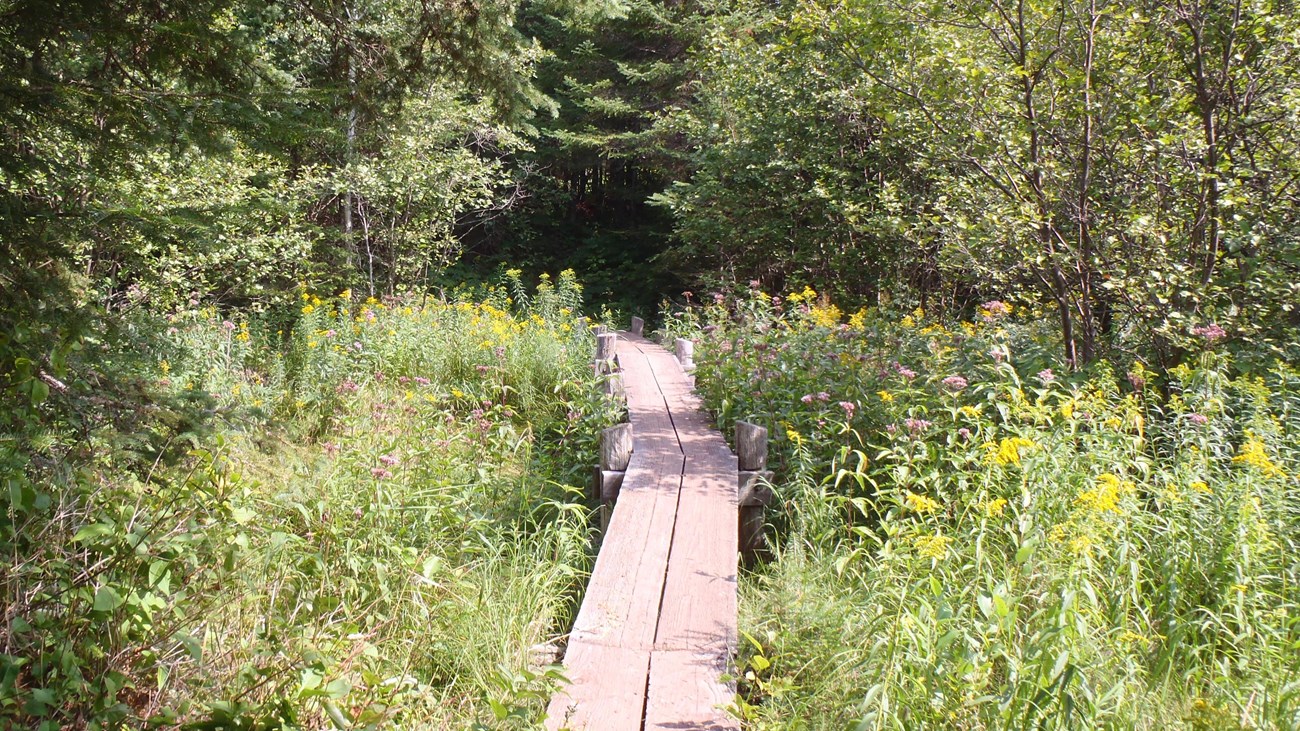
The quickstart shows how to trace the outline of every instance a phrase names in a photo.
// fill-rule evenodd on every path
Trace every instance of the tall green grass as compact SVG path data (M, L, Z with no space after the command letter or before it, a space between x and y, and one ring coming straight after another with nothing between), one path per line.
M872 311L844 315L811 293L795 293L782 305L754 291L669 322L669 328L696 333L699 389L725 424L741 417L767 424L776 438L780 507L772 516L775 558L742 580L742 694L734 709L751 729L1073 728L1230 729L1300 727L1300 385L1300 373L1284 364L1247 372L1213 329L1183 366L1158 374L1139 362L1103 363L1074 375L1051 361L1052 335L1031 321L1011 318L1002 303L990 303L978 322L944 324Z
M568 274L528 292L516 278L474 300L370 299L300 290L293 318L224 315L210 309L178 313L162 324L143 316L137 320L139 350L131 355L147 432L100 425L91 443L80 445L68 434L10 444L37 454L22 475L42 498L11 508L12 529L2 534L13 568L0 580L7 631L0 661L0 724L45 728L153 725L204 728L514 728L533 722L558 678L547 643L566 629L589 558L589 518L579 488L594 454L596 430L614 418L592 381L590 335L577 319L579 288Z

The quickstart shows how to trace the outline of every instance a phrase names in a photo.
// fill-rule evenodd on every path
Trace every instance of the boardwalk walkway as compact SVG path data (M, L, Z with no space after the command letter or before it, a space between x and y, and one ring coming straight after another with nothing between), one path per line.
M571 684L551 700L546 728L598 731L665 730L732 731L739 725L719 708L730 704L734 690L719 677L729 671L736 640L737 594L737 462L721 435L710 427L675 356L642 337L620 333L617 351L634 431L634 450L586 594L568 642L564 665Z

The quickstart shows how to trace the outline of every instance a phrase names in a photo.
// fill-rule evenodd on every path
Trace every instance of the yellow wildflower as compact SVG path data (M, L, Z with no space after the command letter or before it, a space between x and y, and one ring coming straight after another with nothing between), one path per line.
M165 359L160 362L159 366L162 373L165 376L169 374L171 370L171 366L168 360Z
M803 302L811 302L815 300L817 296L816 291L806 285L801 292L792 292L786 297L787 301L793 304L797 304Z
M877 392L877 394L881 400L881 401L886 403L894 401L894 395L889 392L890 391L882 390Z
M1084 491L1077 496L1075 502L1076 506L1100 513L1111 512L1118 514L1122 512L1119 506L1121 492L1130 492L1132 483L1123 483L1114 475L1107 473L1098 476L1096 488Z
M919 513L926 513L936 511L941 507L939 503L930 497L907 491L905 495L905 504L909 509Z
M1204 481L1193 481L1188 487L1194 491L1206 494L1212 494L1212 490Z
M1081 555L1090 554L1093 543L1091 537L1086 534L1082 534L1071 539L1068 544L1069 550L1076 555Z
M1020 464L1022 450L1031 449L1037 447L1036 443L1028 439L1020 437L1003 438L999 443L986 443L984 447L988 453L986 460L994 464L1003 466L1011 464L1019 466Z
M857 330L862 330L865 326L865 320L867 313L866 308L862 308L850 316L848 323L851 327Z
M1238 454L1231 461L1236 464L1241 464L1257 468L1266 477L1285 477L1286 473L1283 469L1272 462L1267 453L1264 443L1258 437L1251 435L1241 447Z
M838 306L831 304L826 306L814 306L810 311L810 316L814 324L821 327L832 328L838 326L842 317L842 313Z
M352 291L349 287L340 293L339 298L345 300L350 300L352 295Z
M1062 417L1067 420L1072 419L1075 411L1075 401L1071 399L1062 404L1060 408L1060 412Z
M980 406L966 405L959 408L959 413L960 413L971 418L976 418L980 416L981 412Z
M789 440L797 446L801 446L803 443L803 438L798 432L792 429L787 429L786 435Z
M938 560L945 558L948 551L948 546L954 541L951 537L936 535L922 535L914 538L913 542L919 555L923 557Z
M1007 499L998 498L991 501L986 502L982 504L983 511L987 517L994 517L1003 515L1005 507L1008 503Z
M315 310L315 306L311 304L307 304L302 307L302 314L309 315Z

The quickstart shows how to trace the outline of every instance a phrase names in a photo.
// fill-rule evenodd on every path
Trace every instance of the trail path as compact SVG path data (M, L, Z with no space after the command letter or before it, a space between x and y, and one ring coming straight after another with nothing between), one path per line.
M737 462L721 434L711 428L687 376L671 353L643 338L620 332L617 350L634 436L633 453L568 645L563 665L571 684L551 699L546 728L594 731L654 730L735 731L739 724L719 708L730 703L735 690L720 677L729 670L736 641L737 609Z

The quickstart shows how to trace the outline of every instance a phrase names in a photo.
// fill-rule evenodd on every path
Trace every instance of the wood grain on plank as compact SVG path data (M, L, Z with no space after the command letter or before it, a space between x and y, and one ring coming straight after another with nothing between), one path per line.
M568 647L565 659L565 674L572 684L553 696L547 710L545 726L548 731L638 731L642 728L651 651L598 646L579 642Z
M736 462L730 453L716 453L687 457L656 638L656 649L723 651L729 653L735 646L737 607L737 508L735 482Z
M645 717L645 731L737 731L739 723L723 710L734 701L734 690L719 679L729 668L730 655L677 650L656 650L651 655L650 678Z
M633 649L648 649L653 645L660 601L664 586L680 483L683 457L675 453L650 455L635 453L624 483L569 640Z

